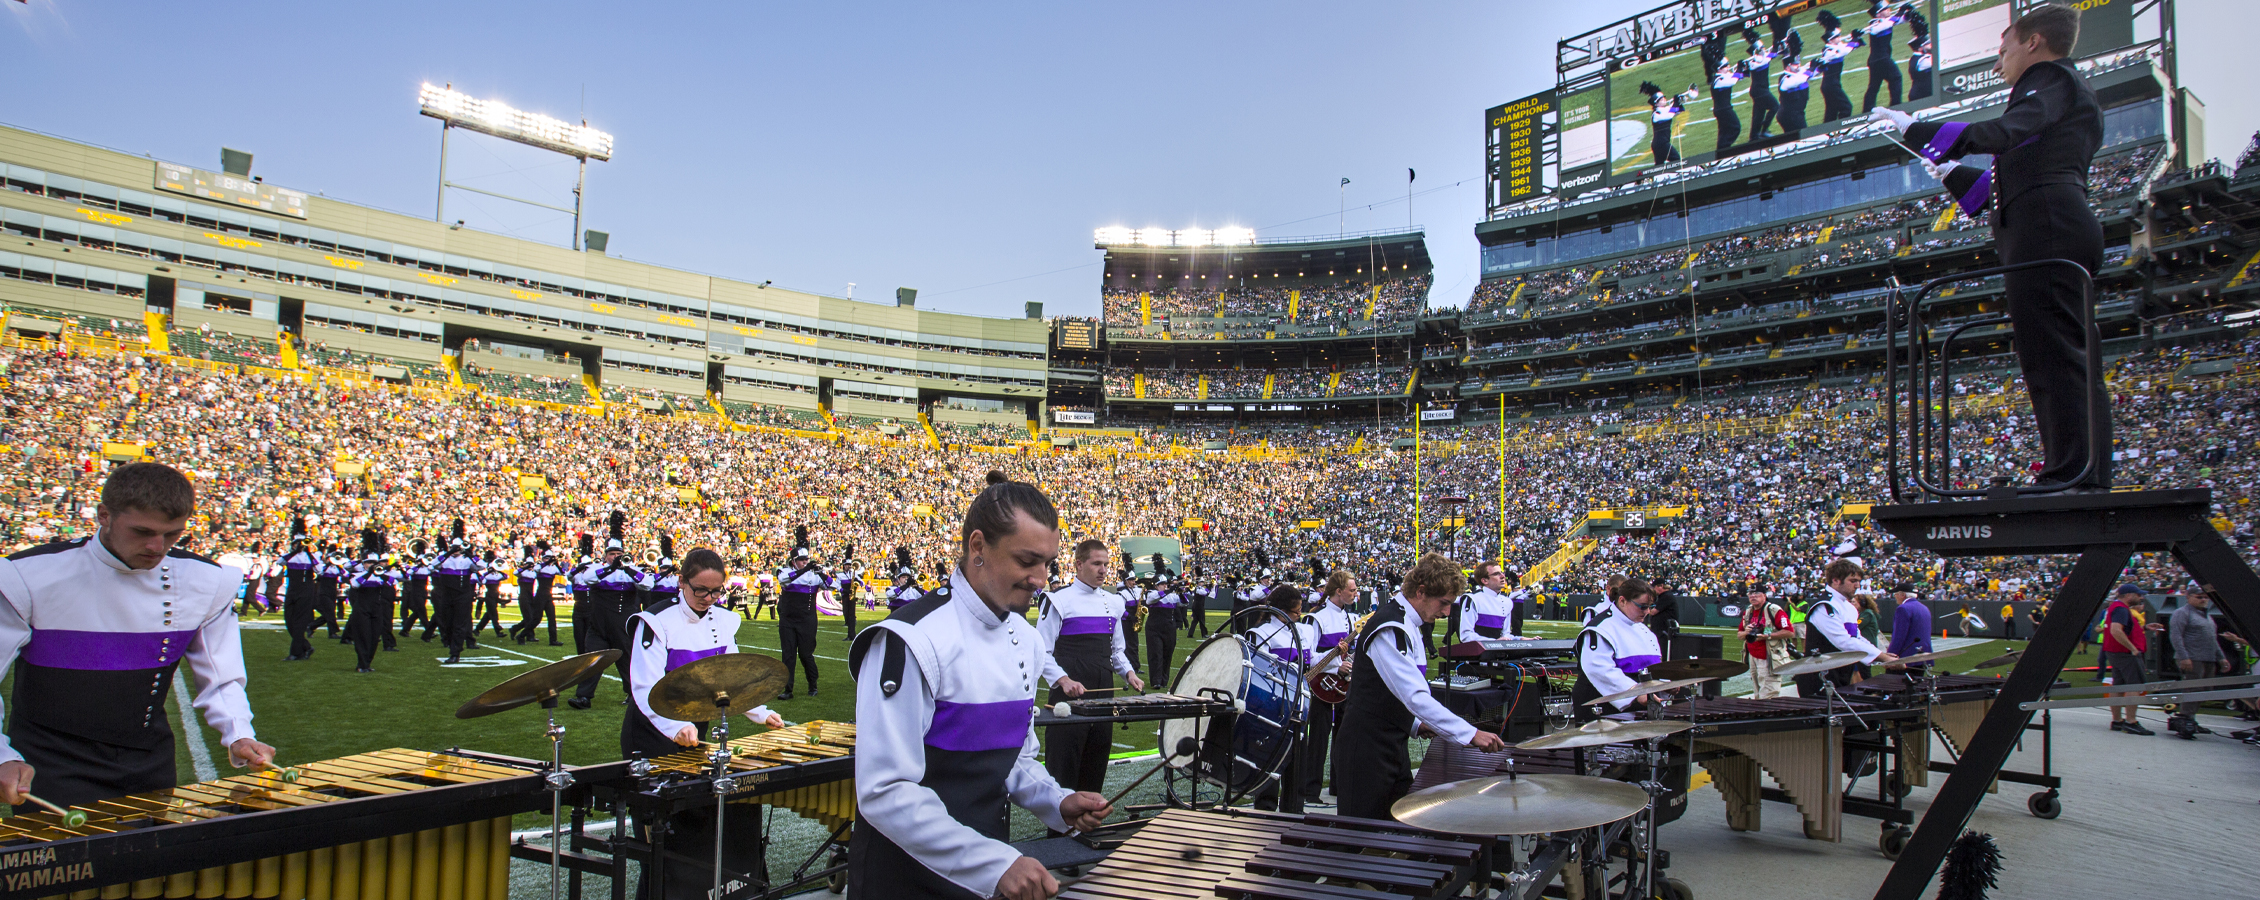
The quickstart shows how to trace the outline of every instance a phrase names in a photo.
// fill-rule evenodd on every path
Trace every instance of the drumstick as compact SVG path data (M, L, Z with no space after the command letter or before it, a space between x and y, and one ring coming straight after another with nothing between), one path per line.
M34 803L47 809L62 817L66 827L76 828L85 824L87 817L86 812L66 809L37 796L26 793L25 797Z

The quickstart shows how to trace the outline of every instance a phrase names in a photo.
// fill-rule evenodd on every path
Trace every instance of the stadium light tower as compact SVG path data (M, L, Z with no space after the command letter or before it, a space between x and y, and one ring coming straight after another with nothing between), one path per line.
M546 116L518 110L496 101L476 99L452 89L451 84L436 87L424 82L419 93L420 114L442 120L439 185L434 220L444 223L445 191L451 187L573 215L572 248L577 251L582 247L582 198L588 160L609 161L614 143L610 134L589 127L584 120L579 126ZM579 159L579 170L574 191L574 207L569 209L449 182L446 175L448 132L456 126Z

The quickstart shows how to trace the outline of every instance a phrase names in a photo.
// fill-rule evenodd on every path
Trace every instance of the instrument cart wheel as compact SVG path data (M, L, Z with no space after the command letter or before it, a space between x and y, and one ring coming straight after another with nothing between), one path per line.
M2044 819L2055 819L2061 814L2061 805L2058 793L2054 789L2033 793L2028 799L2028 810L2032 815Z
M1911 829L1904 826L1884 830L1879 839L1879 848L1887 859L1897 860L1911 840L1913 833Z
M1691 887L1684 881L1677 878L1667 877L1662 879L1657 883L1658 895L1659 900L1694 900L1694 893Z
M1886 776L1883 782L1886 792L1895 800L1904 800L1911 792L1912 788L1899 773L1894 772Z

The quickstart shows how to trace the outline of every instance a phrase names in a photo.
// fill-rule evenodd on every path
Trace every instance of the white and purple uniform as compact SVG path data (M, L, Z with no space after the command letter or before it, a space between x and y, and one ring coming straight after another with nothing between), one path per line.
M1488 587L1481 587L1462 596L1459 601L1457 640L1462 642L1486 639L1497 639L1515 637L1508 634L1513 610L1513 603L1509 598Z
M1354 619L1347 608L1335 606L1332 602L1321 602L1309 617L1315 636L1313 647L1316 653L1322 656L1335 649L1347 639L1354 624ZM1344 648L1344 654L1339 654L1327 665L1326 670L1339 672L1345 670L1344 658L1349 649Z
M1109 666L1116 675L1127 676L1134 671L1120 627L1124 603L1121 597L1111 592L1087 586L1078 580L1071 580L1067 585L1047 594L1036 626L1044 647L1039 675L1044 684L1052 684L1068 674L1057 658L1062 638L1081 638L1095 643L1102 638L1107 641Z
M1639 683L1638 674L1663 658L1654 631L1644 624L1633 622L1617 612L1613 603L1580 632L1578 650L1581 675L1572 697L1582 711L1589 700L1629 689ZM1633 701L1629 699L1612 702L1621 711Z
M635 650L628 657L628 691L632 704L623 724L621 743L623 757L664 755L682 749L672 738L688 723L656 714L649 704L649 692L665 674L700 659L736 651L735 636L741 620L735 613L715 604L703 616L693 611L687 602L671 602L631 615L629 627ZM767 720L772 712L765 706L758 706L744 714L755 723ZM706 723L696 723L703 737Z

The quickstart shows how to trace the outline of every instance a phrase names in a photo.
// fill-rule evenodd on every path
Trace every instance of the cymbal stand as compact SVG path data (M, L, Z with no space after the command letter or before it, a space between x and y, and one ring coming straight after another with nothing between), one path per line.
M1665 792L1666 786L1661 782L1664 753L1660 745L1663 738L1655 737L1644 741L1649 769L1648 777L1638 785L1648 796L1648 804L1642 815L1642 871L1643 892L1640 897L1655 897L1656 852L1655 847L1659 799Z
M551 692L541 703L547 717L546 734L552 745L551 769L544 775L543 782L551 797L550 900L559 900L562 891L561 862L564 849L562 821L562 793L576 782L574 776L565 770L562 760L562 739L567 730L557 723L554 713L557 703L556 692Z
M729 743L729 716L725 715L715 721L714 732L716 747L708 760L712 765L712 789L716 799L713 877L709 900L720 900L722 879L725 830L724 825L728 795L735 791L735 780L730 776L729 769L732 753Z

